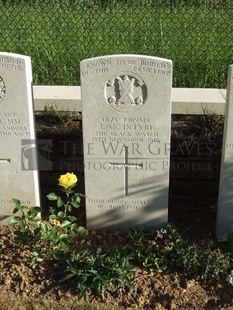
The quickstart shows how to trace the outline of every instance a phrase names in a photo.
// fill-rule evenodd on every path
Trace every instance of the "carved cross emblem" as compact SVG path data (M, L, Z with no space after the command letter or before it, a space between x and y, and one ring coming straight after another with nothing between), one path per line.
M124 167L124 192L125 196L129 196L129 185L128 178L129 178L128 174L129 170L131 167L136 168L141 167L139 168L143 168L143 163L131 163L129 162L128 153L128 146L124 146L124 152L125 156L124 161L123 163L110 163L110 166Z
M11 163L11 159L10 158L4 159L5 158L0 158L0 163Z

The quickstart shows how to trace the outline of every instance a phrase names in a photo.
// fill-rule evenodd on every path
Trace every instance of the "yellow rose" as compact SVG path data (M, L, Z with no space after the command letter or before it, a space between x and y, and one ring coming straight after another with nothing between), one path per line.
M67 188L75 184L77 181L78 180L75 174L71 173L67 172L69 173L64 174L66 175L61 175L59 179L58 178L59 184L59 185L65 188Z

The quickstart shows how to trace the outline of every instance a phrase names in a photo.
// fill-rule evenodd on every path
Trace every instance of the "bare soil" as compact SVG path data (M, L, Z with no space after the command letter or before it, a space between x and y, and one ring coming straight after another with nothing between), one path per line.
M32 265L30 253L26 248L18 244L14 239L13 229L1 226L0 229L0 247L1 251L0 258L0 310L14 309L13 305L17 305L21 302L27 304L30 300L30 305L38 298L42 298L50 301L50 309L61 309L59 308L53 308L56 302L64 301L73 305L73 308L63 308L66 309L82 309L77 307L86 304L102 308L98 309L208 309L233 309L232 299L233 297L233 288L225 282L206 286L185 274L173 273L164 273L150 272L139 269L130 277L135 289L129 290L117 289L112 296L107 297L88 294L79 301L76 293L71 293L61 286L53 279L52 266L46 265L42 262ZM124 234L115 232L111 234L93 232L89 232L88 242L99 243L115 243L124 244ZM31 307L31 309L48 309L46 308L35 308ZM28 309L18 307L16 309ZM84 241L87 242L87 236Z

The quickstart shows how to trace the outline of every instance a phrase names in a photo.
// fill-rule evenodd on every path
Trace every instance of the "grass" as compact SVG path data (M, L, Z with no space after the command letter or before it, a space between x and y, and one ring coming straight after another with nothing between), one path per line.
M0 309L5 310L60 310L64 310L62 309L69 310L107 310L107 308L100 306L95 306L89 305L84 302L80 302L76 300L74 301L68 301L67 298L61 298L60 301L57 301L52 298L32 298L24 299L18 298L12 294L8 292L0 292Z
M104 1L91 0L83 1L70 0L50 1L37 0L33 1L7 1L0 3L0 36L1 50L30 55L33 62L33 74L34 84L41 84L76 85L80 84L79 71L79 62L83 59L102 55L126 53L152 55L172 59L174 63L174 72L173 85L177 87L211 87L226 88L227 70L233 59L233 26L231 18L233 13L233 6L229 0L220 5L217 0L189 1L189 5L179 1L174 7L169 5L170 1L157 1L155 5L153 0L141 1L118 1L114 0Z

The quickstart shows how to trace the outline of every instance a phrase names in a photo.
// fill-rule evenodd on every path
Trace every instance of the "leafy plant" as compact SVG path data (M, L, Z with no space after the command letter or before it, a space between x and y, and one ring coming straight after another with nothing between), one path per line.
M232 247L228 241L224 251L221 244L211 244L199 245L194 242L191 242L184 239L174 226L167 225L166 229L156 230L152 229L144 232L141 228L135 228L130 230L128 236L130 240L130 246L134 255L133 260L134 264L151 270L156 270L160 272L167 270L184 272L185 273L192 277L205 281L217 281L221 278L224 278L230 271L233 260L233 256Z
M132 286L128 277L133 273L133 267L130 262L131 258L125 247L95 248L89 247L85 247L78 250L74 250L69 258L58 262L58 267L55 271L60 283L63 283L71 289L78 291L80 297L89 291L93 292L95 294L100 294L103 298L105 293L111 294L117 286L130 288L131 290Z
M227 273L229 272L231 264L230 253L221 249L221 244L217 243L215 244L209 241L202 245L197 244L197 243L185 240L174 228L170 228L170 240L173 244L171 252L169 254L170 269L174 270L174 268L186 273L190 276L206 282L217 281L222 277L224 278Z
M131 245L133 248L133 252L135 253L134 258L134 262L140 266L145 267L149 269L153 269L161 272L167 269L168 265L167 257L168 257L167 253L171 251L171 244L169 241L166 229L157 230L153 229L145 231L137 227L129 230L128 236L131 241Z
M225 273L226 275L229 271L231 267L231 262L229 253L224 253L218 248L212 249L214 248L208 247L204 252L202 258L201 278L202 278L206 281L218 280L222 277L225 278Z
M41 208L39 207L32 207L25 205L21 204L19 200L14 198L13 199L14 204L15 202L15 207L13 211L13 214L20 213L20 215L12 217L8 223L8 225L12 226L16 226L15 234L20 242L24 244L29 245L34 243L34 241L39 239L39 235L41 219Z
M47 196L50 201L55 203L55 206L49 208L50 214L47 222L41 219L41 208L37 207L31 207L22 205L18 199L12 199L16 205L13 213L21 213L11 219L8 224L16 227L15 233L18 240L22 243L28 246L31 251L33 259L33 263L42 259L49 260L54 263L54 269L60 283L64 283L72 289L78 290L80 296L90 290L96 294L101 294L103 298L105 293L112 293L117 286L132 288L128 276L132 274L133 268L130 262L131 256L125 247L112 247L108 248L90 247L75 248L75 238L86 231L84 227L78 226L76 217L72 213L73 210L80 207L81 198L83 195L74 191L77 181L77 177L72 173L67 173L59 178L59 184L62 188L63 196L60 196L55 193L51 193Z
M19 241L29 246L32 252L34 262L39 259L49 258L58 259L72 248L72 238L87 231L83 226L78 226L76 217L72 214L73 208L80 208L81 197L84 196L80 193L76 193L73 189L77 182L77 177L72 173L68 173L59 177L59 185L62 186L62 190L65 194L65 199L54 193L47 194L48 200L56 202L56 208L50 206L50 215L47 222L41 220L41 216L40 216L42 209L39 207L32 207L21 205L20 201L16 199L12 199L16 205L13 213L21 212L21 215L13 217L7 224L17 227L15 233Z

